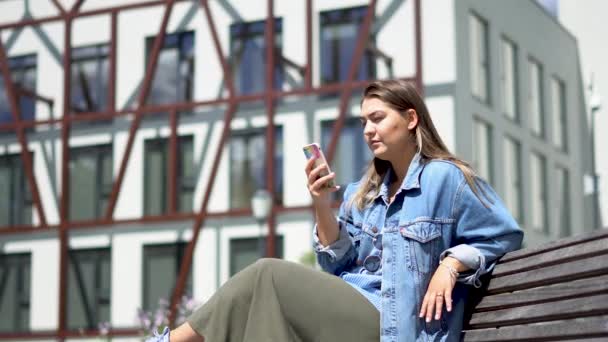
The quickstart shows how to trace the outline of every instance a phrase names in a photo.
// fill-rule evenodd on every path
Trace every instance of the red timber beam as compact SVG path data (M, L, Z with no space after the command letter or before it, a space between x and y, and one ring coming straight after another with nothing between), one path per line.
M266 79L266 90L265 103L267 116L266 139L266 187L272 198L272 206L267 220L268 230L266 241L266 257L275 257L276 235L275 237L276 223L275 186L274 181L275 177L274 172L275 160L274 156L275 152L275 138L274 115L275 110L272 92L274 89L275 49L274 0L267 0L267 16L265 26L266 60L267 60L265 73Z
M305 89L309 91L313 88L312 77L312 38L313 40L312 31L312 6L313 8L312 0L306 0L306 62L307 60L305 75Z
M367 7L366 14L358 34L356 46L349 69L347 80L344 82L348 84L342 91L338 110L338 117L333 127L331 140L327 150L327 160L330 165L333 160L337 143L344 124L346 111L348 108L352 93L352 84L358 73L361 60L366 47L375 10L376 0L370 0L370 1Z
M59 2L58 0L51 0L54 5L60 13L61 15L65 15L66 13L65 9L62 6Z
M120 192L126 169L132 149L136 133L142 120L142 109L145 105L156 70L159 54L166 35L166 29L175 0L167 0L166 4L166 8L158 34L155 38L151 54L144 78L142 87L138 97L138 108L136 109L135 116L130 127L127 143L120 166L119 172L112 188L107 209L105 216L106 220L111 221L112 219L118 196Z
M28 148L27 138L21 120L20 108L17 99L17 90L13 82L11 75L6 52L3 44L0 38L0 70L3 77L10 109L13 119L16 133L20 146L20 154L23 163L28 184L32 193L32 198L37 211L40 224L41 227L47 227L47 223L45 214L39 194L39 189L34 174L32 158Z
M416 61L416 73L415 78L416 84L421 95L424 96L423 72L422 68L423 64L422 57L423 59L422 50L422 38L421 7L421 0L415 0L414 4L415 8L415 39Z
M67 323L67 304L68 250L69 228L68 224L69 218L70 175L68 165L70 152L69 145L71 106L71 45L72 27L73 21L77 13L85 0L78 0L67 13L63 13L64 23L64 46L63 63L64 71L63 108L61 138L62 153L61 156L61 190L59 211L60 225L59 223L60 263L59 290L58 326L57 337L62 342L66 337L68 332Z
M171 300L170 307L169 322L170 326L174 325L177 311L177 307L184 290L188 274L191 268L193 254L203 225L208 215L207 208L215 182L217 173L226 141L230 132L230 127L232 119L237 108L237 103L235 100L235 93L232 75L229 64L223 53L215 24L209 7L208 0L200 0L212 36L213 42L217 57L221 64L225 83L228 89L229 97L228 105L224 117L224 128L215 155L211 172L209 176L202 203L193 223L191 240L188 244L181 263L179 275L177 281Z

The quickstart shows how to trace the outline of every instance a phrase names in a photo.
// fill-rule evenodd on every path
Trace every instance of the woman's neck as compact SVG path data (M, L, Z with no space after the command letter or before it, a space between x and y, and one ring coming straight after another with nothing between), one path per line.
M412 150L402 154L398 156L395 160L391 160L391 165L396 178L395 180L398 184L402 184L404 179L406 176L410 165L413 158L416 153L416 149L412 149Z

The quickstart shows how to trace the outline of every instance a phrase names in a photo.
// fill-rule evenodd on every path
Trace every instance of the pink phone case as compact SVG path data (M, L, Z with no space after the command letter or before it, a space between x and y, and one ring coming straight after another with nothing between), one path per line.
M307 159L314 157L316 158L314 165L314 167L324 164L328 165L328 171L323 170L320 174L320 178L321 177L328 175L331 171L325 157L322 151L317 143L313 143L303 147L303 150ZM336 186L334 179L332 179L325 185L330 188Z

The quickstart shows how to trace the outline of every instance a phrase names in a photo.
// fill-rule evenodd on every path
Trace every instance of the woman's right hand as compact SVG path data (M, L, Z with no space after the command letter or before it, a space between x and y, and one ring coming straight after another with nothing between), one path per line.
M335 179L335 173L331 172L327 175L320 177L321 172L329 170L327 164L322 164L316 167L314 167L315 158L313 157L307 161L305 169L308 181L308 189L312 197L314 202L329 202L330 196L328 195L340 189L340 186L329 187L326 185L330 180Z

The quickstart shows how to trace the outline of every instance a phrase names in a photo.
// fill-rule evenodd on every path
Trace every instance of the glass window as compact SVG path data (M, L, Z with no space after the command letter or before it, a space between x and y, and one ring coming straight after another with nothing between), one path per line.
M346 185L361 178L365 172L367 165L374 158L363 137L363 127L360 122L359 118L346 118L336 147L334 160L331 164L331 169L336 175L336 183L341 186L340 190L332 194L334 200L342 200ZM325 154L330 142L335 120L330 120L321 122L321 146Z
M539 231L546 231L547 227L547 190L546 181L547 177L546 172L546 163L544 157L536 153L532 153L531 158L531 166L532 214L532 227Z
M561 237L566 236L570 236L570 204L570 186L569 173L567 169L557 165L556 170L556 190L557 192L555 202L556 217L558 217L557 224L558 232L557 230L556 235Z
M481 120L476 119L474 120L473 135L473 167L480 176L492 184L493 177L492 176L492 166L493 162L492 153L492 134L490 126Z
M321 43L320 50L321 84L325 84L342 82L348 78L348 72L353 59L359 31L368 8L367 6L354 7L320 12L320 31ZM355 77L355 80L367 80L375 78L375 61L373 57L372 52L366 49L361 59L358 73ZM370 40L374 42L376 37L370 36Z
M489 88L490 86L489 77L489 60L488 37L488 25L486 21L480 17L474 14L470 14L469 24L471 64L471 89L474 96L485 103L490 103L489 93L490 94Z
M266 20L246 23L241 22L230 25L230 36L231 42L230 49L234 74L235 89L241 94L250 94L263 92L266 88L266 63L265 28ZM275 64L273 86L274 89L281 89L283 81L283 70L281 62L282 50L282 19L274 18L275 41L274 62Z
M514 43L506 38L503 38L501 42L501 53L502 57L501 72L502 108L503 112L510 120L518 121L518 117L517 84L518 80L517 71L517 49Z
M230 140L230 207L234 209L237 208L249 208L251 199L256 190L266 188L266 155L265 128L232 132ZM275 127L274 184L275 191L274 196L275 204L281 204L283 191L283 135L281 126Z
M109 48L107 44L91 46L72 49L71 80L71 107L74 112L101 112L108 109L108 81L109 71L108 52Z
M157 308L160 300L170 301L173 292L178 278L182 260L188 243L182 242L177 243L153 245L145 245L143 249L143 293L142 306L145 311L151 311ZM184 295L192 296L192 267L189 273L184 291Z
M28 55L24 56L14 57L8 59L9 67L19 101L18 100L21 116L21 120L26 121L35 119L36 100L31 95L36 93L36 80L37 64L36 55ZM0 124L13 122L13 117L11 113L9 100L8 99L4 79L0 75Z
M265 256L266 240L266 236L260 238L256 237L250 238L236 238L230 240L230 276L234 275L246 267L254 263L258 259ZM276 235L275 245L276 249L275 257L283 258L283 236L279 235Z
M521 155L519 143L510 138L506 138L504 146L505 160L505 172L504 176L505 186L505 202L507 207L515 218L519 223L523 223L522 187L521 166Z
M68 269L68 287L67 291L68 303L67 319L68 328L73 330L80 329L97 329L99 322L108 322L110 318L111 276L111 253L110 248L98 248L100 249L70 250L68 253L69 260Z
M156 71L154 77L147 99L147 104L162 104L178 102L184 102L192 100L193 90L194 64L194 32L178 32L180 33L166 34L163 45L159 53ZM146 42L147 46L146 65L149 61L155 37L149 37Z
M70 171L70 209L69 216L71 220L89 220L102 217L105 213L112 187L113 180L112 153L112 145L97 145L74 148L71 149L69 165Z
M544 137L544 121L543 104L542 69L539 63L531 59L530 58L529 63L530 72L529 77L529 99L530 125L531 131L536 135L540 137Z
M146 140L144 146L145 150L144 161L144 209L145 215L161 215L169 212L169 200L168 183L169 171L168 166L170 143L169 138L156 138ZM193 196L196 183L193 149L193 136L178 136L177 171L177 180L176 197L177 195L176 209L181 212L191 212L193 208Z
M0 156L0 226L28 225L32 223L32 213L33 203L30 189L26 177L20 153L19 155L8 155ZM33 158L31 151L30 154Z
M0 255L0 318L0 332L6 333L25 332L30 329L31 262L31 256L28 252L23 254L8 254Z
M553 141L556 147L563 151L567 151L567 140L566 95L565 87L563 82L556 78L552 78L551 83L551 98L553 118L552 117L553 125Z

